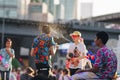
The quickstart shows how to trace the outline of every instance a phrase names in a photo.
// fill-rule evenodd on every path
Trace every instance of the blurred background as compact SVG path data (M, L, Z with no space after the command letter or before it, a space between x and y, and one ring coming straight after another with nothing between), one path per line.
M120 0L0 0L0 42L1 48L4 47L4 42L7 37L11 38L13 41L13 47L15 50L16 60L18 60L22 66L30 66L34 67L32 57L29 56L30 51L33 38L41 33L41 26L46 24L51 25L52 29L52 36L56 37L55 38L55 41L59 44L60 48L58 49L56 54L53 58L53 65L58 67L63 69L65 65L64 61L65 62L66 51L72 41L69 35L71 33L76 30L80 31L81 32L88 50L91 50L94 54L98 48L95 46L94 42L95 34L99 31L104 31L108 32L110 36L110 40L108 41L107 46L111 48L116 54L119 60L120 56L120 4L119 6ZM118 59L118 72L120 72L120 62Z

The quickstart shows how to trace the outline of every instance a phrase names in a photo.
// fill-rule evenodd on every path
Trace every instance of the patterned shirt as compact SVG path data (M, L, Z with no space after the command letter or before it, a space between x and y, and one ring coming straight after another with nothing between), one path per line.
M7 53L5 48L4 48L0 50L0 54L3 58L2 63L2 65L0 65L0 70L3 71L7 71L12 68L12 57L10 57L8 53ZM13 55L15 55L14 52L13 48L12 50L11 48L10 50ZM8 65L8 67L6 68L3 66Z
M114 75L117 69L117 58L114 52L106 47L105 45L104 47L100 48L97 53L96 56L96 60L94 65L95 67L99 67L99 71L95 74L97 75L101 78L113 78Z
M34 54L36 55L35 62L38 63L49 64L49 62L48 62L50 58L49 57L49 50L50 46L56 45L55 44L53 37L47 37L46 34L41 34L41 35L37 37L34 39L32 47L34 48Z

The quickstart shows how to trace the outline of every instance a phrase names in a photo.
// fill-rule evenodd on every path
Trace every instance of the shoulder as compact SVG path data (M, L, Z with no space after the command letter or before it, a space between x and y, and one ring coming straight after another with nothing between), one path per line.
M11 52L14 53L15 52L14 49L11 49Z
M102 56L103 52L101 47L97 52L96 56L100 56L98 57Z
M11 48L11 51L13 51L15 50Z
M54 38L53 37L49 37L50 40L54 40Z
M69 47L70 48L76 47L75 46L75 44L73 43L71 43Z
M39 39L39 36L38 36L34 38L34 42L35 41Z
M38 43L39 41L40 36L38 36L34 38L33 43Z
M75 46L75 44L73 43L71 43L70 46Z
M1 52L5 51L5 48L1 48L3 49L0 49L0 51L3 51Z
M79 43L79 46L81 46L85 47L85 44L83 43Z

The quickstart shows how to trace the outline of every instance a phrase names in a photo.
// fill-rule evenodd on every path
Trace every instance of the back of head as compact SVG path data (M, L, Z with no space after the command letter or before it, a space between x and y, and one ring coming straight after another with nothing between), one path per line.
M27 73L29 74L33 73L31 74L34 74L34 70L30 67L27 67L26 70Z
M50 31L50 26L46 25L45 24L42 28L42 33L49 34L50 34L51 30Z
M109 38L109 36L106 32L102 31L98 32L96 35L97 39L101 39L102 43L105 44L106 44Z

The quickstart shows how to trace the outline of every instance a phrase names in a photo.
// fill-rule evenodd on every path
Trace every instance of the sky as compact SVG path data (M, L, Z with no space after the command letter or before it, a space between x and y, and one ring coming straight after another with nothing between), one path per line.
M120 12L120 0L77 0L82 3L82 2L93 3L93 10L92 13L93 11L92 16L98 16L108 14ZM78 11L78 15L79 13L81 11Z

